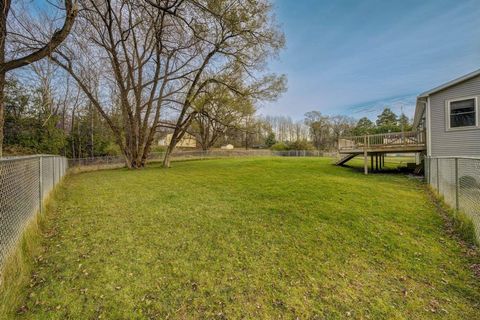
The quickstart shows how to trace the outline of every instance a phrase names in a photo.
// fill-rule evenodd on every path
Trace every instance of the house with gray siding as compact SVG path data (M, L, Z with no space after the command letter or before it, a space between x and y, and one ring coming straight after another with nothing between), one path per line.
M371 157L370 166L372 170L382 169L385 155L390 153L415 153L417 165L420 165L425 155L429 157L480 157L480 69L434 88L421 94L417 97L414 121L414 131L406 132L396 132L350 137L340 137L338 144L338 151L341 156L335 164L343 165L355 157L364 155L364 172L368 174L368 157Z
M414 127L418 130L424 129L426 132L426 154L433 157L444 156L459 156L480 157L480 114L479 110L480 88L480 69L432 89L421 94L417 98L414 122Z

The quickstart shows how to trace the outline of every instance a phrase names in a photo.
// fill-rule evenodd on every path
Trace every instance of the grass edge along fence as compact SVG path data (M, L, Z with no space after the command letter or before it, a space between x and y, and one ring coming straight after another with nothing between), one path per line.
M443 198L444 202L457 212L461 212L466 215L473 224L475 231L476 240L480 244L480 158L474 157L425 157L425 177L426 183L432 187Z
M315 150L298 150L276 151L264 149L248 149L250 150L239 149L230 150L216 149L212 150L194 150L190 151L182 150L177 150L171 154L172 161L173 160L206 159L232 157L257 157L262 156L267 157L272 156L295 157L337 157L337 152L326 152ZM126 163L122 156L106 156L104 157L83 158L69 159L69 167L96 166L122 165ZM162 161L165 155L165 152L151 152L148 158L148 162Z
M29 156L0 158L0 275L8 256L13 252L22 236L25 229L32 220L37 214L42 212L44 203L50 193L54 188L62 179L66 173L68 168L68 161L65 157L50 155L35 155Z

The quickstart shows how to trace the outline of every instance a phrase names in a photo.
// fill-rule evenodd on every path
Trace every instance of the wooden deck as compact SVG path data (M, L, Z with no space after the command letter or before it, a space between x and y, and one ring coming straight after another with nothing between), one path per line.
M390 153L414 153L426 150L426 137L424 131L413 131L409 132L399 132L349 137L341 137L338 142L338 150L340 154L344 155L337 163L337 165L342 165L355 157L355 156L363 154L365 162L365 173L368 173L368 156L372 156L372 167L375 158L376 166L377 168L382 167L385 154Z
M366 150L369 152L385 152L389 153L410 152L418 152L426 149L425 136L424 130L419 132L413 131L411 132L400 132L380 134L348 137L341 137L338 142L339 152L343 154L358 153L362 153Z

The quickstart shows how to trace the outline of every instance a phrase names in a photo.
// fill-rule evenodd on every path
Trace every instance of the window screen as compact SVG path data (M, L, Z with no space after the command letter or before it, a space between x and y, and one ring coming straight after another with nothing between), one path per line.
M465 100L450 102L450 127L453 128L463 127L470 126L476 126L476 116L475 99L467 99Z

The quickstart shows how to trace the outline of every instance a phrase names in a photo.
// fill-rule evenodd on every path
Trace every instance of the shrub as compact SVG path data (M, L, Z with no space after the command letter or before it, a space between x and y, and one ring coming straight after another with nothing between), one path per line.
M276 144L277 142L275 138L275 134L272 132L273 133L269 133L265 140L265 145L269 148Z
M104 152L109 156L117 156L121 154L120 149L118 145L114 143L110 143L105 147Z
M282 151L289 150L289 146L283 142L278 142L271 146L271 150L278 151Z
M311 143L306 140L296 140L298 141L291 142L289 145L289 149L292 150L313 150L314 148L314 147Z
M165 152L167 148L168 147L156 145L152 145L151 150L152 153L163 152Z

